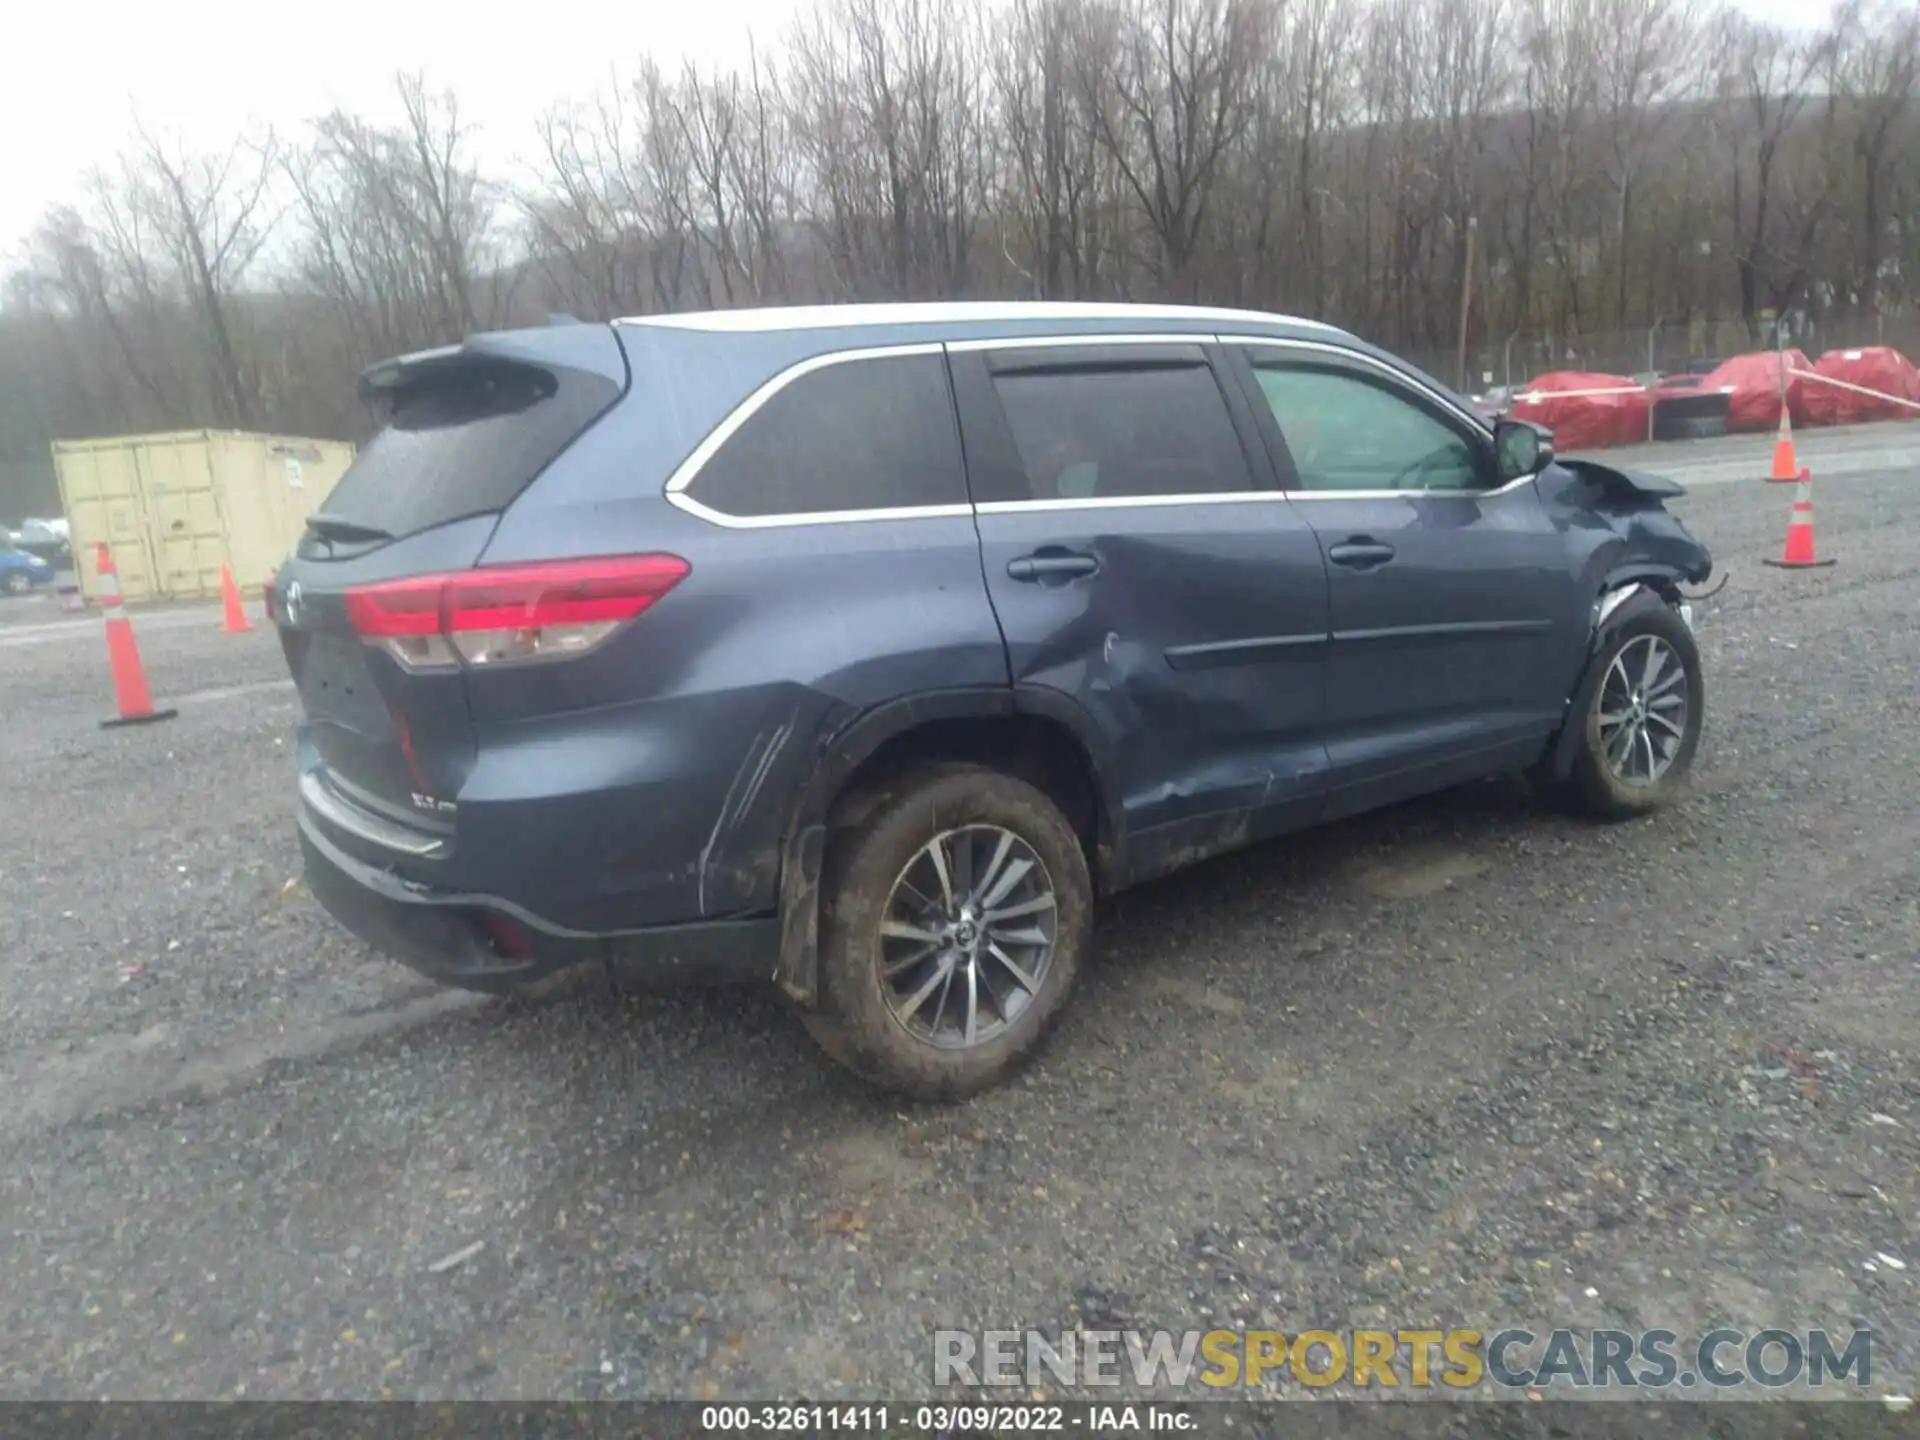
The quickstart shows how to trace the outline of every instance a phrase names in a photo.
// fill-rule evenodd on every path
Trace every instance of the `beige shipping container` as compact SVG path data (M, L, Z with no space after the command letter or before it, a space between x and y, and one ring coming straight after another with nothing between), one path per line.
M123 595L130 601L218 597L222 562L230 564L241 590L253 594L274 574L301 534L307 515L318 508L355 456L354 446L341 442L225 431L195 431L121 438L57 442L51 446L81 590L90 599L97 593L96 545L104 540L113 555Z

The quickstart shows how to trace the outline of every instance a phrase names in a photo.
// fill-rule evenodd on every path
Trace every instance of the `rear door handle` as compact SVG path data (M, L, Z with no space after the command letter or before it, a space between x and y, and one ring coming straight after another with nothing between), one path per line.
M1395 555L1394 547L1386 544L1357 536L1354 540L1332 546L1328 551L1328 559L1333 563L1356 569L1367 569L1389 562Z
M1073 578L1095 575L1100 568L1098 559L1093 555L1054 549L1047 549L1011 560L1007 567L1007 574L1014 580L1041 583L1062 583Z

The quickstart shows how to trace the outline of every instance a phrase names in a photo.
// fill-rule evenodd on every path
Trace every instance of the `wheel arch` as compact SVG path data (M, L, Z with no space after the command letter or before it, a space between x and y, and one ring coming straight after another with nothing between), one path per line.
M1636 559L1617 565L1605 572L1597 588L1596 604L1603 602L1607 596L1637 585L1653 592L1668 604L1678 603L1686 577L1677 566L1660 561Z
M1610 572L1593 600L1595 620L1576 684L1541 769L1548 782L1562 782L1570 775L1581 737L1583 718L1601 677L1595 661L1623 626L1651 611L1672 611L1680 602L1682 577L1674 568L1656 563L1633 563Z
M1118 822L1121 807L1109 788L1110 768L1093 722L1067 697L1022 688L974 687L907 696L867 709L828 738L801 793L783 842L780 893L782 941L775 981L790 999L809 1007L817 1001L820 887L831 830L860 821L859 796L914 768L943 761L982 764L1029 781L1058 804L1081 837L1097 889L1122 872L1124 841Z

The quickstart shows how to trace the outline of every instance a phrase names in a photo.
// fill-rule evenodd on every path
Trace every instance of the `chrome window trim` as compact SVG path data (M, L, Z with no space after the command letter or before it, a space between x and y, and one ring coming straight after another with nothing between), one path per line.
M940 342L924 342L827 352L798 361L761 384L702 439L670 476L664 488L665 498L677 508L704 521L732 529L784 528L788 526L965 517L974 513L970 503L892 507L860 510L787 512L762 516L738 516L706 505L687 492L701 470L719 449L777 394L802 377L834 365L892 358L945 354Z
M1043 499L982 502L973 507L981 515L1054 511L1099 510L1170 507L1180 505L1219 505L1223 504L1284 501L1290 498L1286 491L1245 491L1133 496Z
M1377 372L1401 388L1424 396L1467 423L1476 432L1491 439L1492 430L1481 417L1440 392L1391 365L1351 348L1314 341L1243 335L1220 335L1215 337L1217 343L1247 346L1265 345L1279 348L1303 350L1332 355L1357 362Z
M828 352L798 361L765 381L720 422L676 468L663 489L669 504L703 521L729 529L771 529L814 525L950 519L987 515L1299 501L1402 499L1453 495L1481 499L1502 495L1529 483L1536 477L1524 476L1487 491L1359 490L1257 490L1129 496L999 501L741 516L722 512L699 501L689 491L706 462L774 396L800 378L832 365L899 357L1004 350L1140 345L1256 345L1316 352L1362 363L1404 389L1427 397L1483 434L1491 433L1475 415L1381 361L1341 345L1275 336L1186 332L1017 336L876 346Z
M1085 333L1058 336L994 337L946 342L946 349L953 353L972 353L1002 350L1074 348L1081 347L1148 345L1212 345L1216 339L1211 333L1189 332L1170 332L1162 334L1130 332L1113 334Z
M915 506L843 511L797 512L747 517L733 515L713 509L683 493L668 494L667 499L684 512L723 527L735 529L760 529L897 520L903 521L971 517L974 507L968 504Z
M1239 490L1227 492L1175 493L1152 495L976 502L974 512L984 515L1166 507L1180 505L1212 505L1236 503L1285 501L1288 497L1283 491ZM1215 345L1217 337L1211 333L1181 333L1157 334L1079 334L1060 336L1004 337L948 342L948 351L960 353L1114 345Z
M1283 492L1288 501L1303 502L1338 500L1356 500L1454 498L1484 500L1509 493L1532 483L1536 477L1528 474L1494 488L1483 490L1360 489L1348 490L1295 490Z
M1445 411L1467 422L1473 431L1491 441L1492 431L1483 419L1444 394L1376 358L1350 348L1313 341L1242 335L1222 335L1215 337L1218 343L1302 350L1334 356L1360 364L1382 375L1398 389L1427 397ZM1454 496L1488 500L1531 484L1537 476L1527 474L1486 490L1467 491L1402 489L1332 490L1295 489L1284 492L1290 501L1313 501Z
M1170 321L1196 324L1211 332L1224 327L1254 323L1291 326L1338 335L1346 332L1325 322L1279 313L1224 307L1112 302L981 301L973 302L917 302L759 307L622 316L613 324L735 333L789 332L810 329L849 329L894 325L985 324L1056 322Z

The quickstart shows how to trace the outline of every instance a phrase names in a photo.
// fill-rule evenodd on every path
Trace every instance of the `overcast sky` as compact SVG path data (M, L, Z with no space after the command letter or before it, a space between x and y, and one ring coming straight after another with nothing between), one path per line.
M222 147L252 123L296 134L304 122L338 106L373 118L391 115L394 71L424 69L432 86L456 90L488 168L511 174L533 160L533 122L555 101L587 96L646 52L664 62L737 63L745 58L750 33L761 47L775 46L803 0L641 0L628 4L490 7L472 0L330 0L302 5L230 0L41 0L14 7L0 29L0 254L10 256L49 204L77 199L85 171L123 149L135 114L152 130L199 147ZM1814 25L1825 19L1827 0L1743 0L1748 11L1785 24Z

